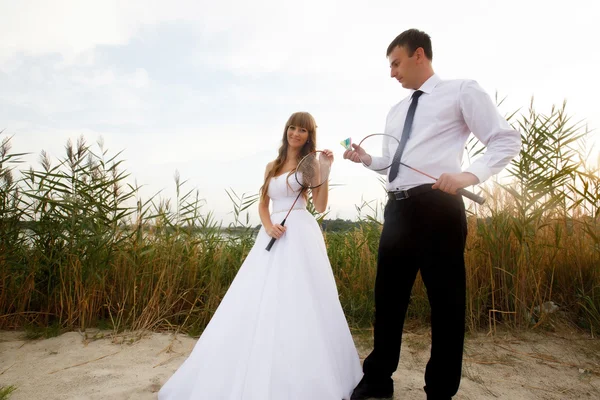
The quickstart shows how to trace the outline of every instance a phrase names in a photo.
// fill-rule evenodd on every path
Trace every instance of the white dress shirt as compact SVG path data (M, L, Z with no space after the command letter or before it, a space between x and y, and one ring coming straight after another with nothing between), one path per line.
M418 100L411 132L400 161L435 177L439 177L443 173L457 173L462 172L461 164L466 143L471 132L487 147L484 154L463 171L475 174L481 183L502 170L520 152L521 144L520 133L512 128L500 114L488 94L474 80L442 80L435 73L419 88L423 93ZM384 133L394 136L400 141L406 116L413 91L407 97L392 107L387 116ZM387 190L404 190L422 184L432 184L433 180L404 166L400 165L397 177L391 182L387 182ZM397 143L384 141L381 158L374 157L369 169L380 169L390 164L397 147ZM385 175L389 175L389 169L377 172Z

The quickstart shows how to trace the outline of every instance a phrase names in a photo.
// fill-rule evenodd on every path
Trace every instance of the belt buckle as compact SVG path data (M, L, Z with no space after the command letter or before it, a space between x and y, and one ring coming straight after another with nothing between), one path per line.
M406 199L410 197L408 190L400 190L393 192L393 193L396 200L402 200Z

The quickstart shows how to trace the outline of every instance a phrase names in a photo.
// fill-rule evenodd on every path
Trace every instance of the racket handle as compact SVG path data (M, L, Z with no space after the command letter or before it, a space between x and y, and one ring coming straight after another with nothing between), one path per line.
M485 200L484 198L471 192L464 189L461 189L457 190L457 193L474 201L479 204L484 204Z
M271 251L270 250L275 242L276 240L276 238L272 238L267 247L266 248L267 251ZM282 226L284 226L285 222L285 218L281 223Z
M267 247L266 248L267 252L268 250L269 252L272 247L276 239L277 238L272 238Z

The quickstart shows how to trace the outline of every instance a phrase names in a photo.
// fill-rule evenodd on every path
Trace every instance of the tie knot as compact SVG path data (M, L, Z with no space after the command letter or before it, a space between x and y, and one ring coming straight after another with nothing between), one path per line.
M423 94L424 93L420 90L416 90L412 95L412 99L418 98L419 96Z

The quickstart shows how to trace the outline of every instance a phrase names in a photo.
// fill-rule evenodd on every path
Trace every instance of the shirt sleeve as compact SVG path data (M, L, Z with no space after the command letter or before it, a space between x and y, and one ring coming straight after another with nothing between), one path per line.
M519 154L521 147L521 138L520 133L511 127L504 117L500 115L496 106L492 101L490 97L476 81L468 80L461 85L459 104L464 120L475 137L485 145L486 149L482 156L473 162L465 171L474 174L479 179L479 183L482 183L505 168L511 160Z
M388 175L388 168L384 168L391 164L392 157L390 156L389 147L389 139L387 136L382 139L382 153L381 151L382 156L372 156L372 163L366 168L373 170L378 173L382 175Z
M372 156L372 161L370 165L365 167L376 172L382 175L386 175L387 176L389 172L389 168L384 167L390 166L392 162L393 156L390 151L390 140L387 136L382 139L382 145L381 156L376 157ZM398 105L391 108L386 118L386 123L385 127L384 134L391 135L388 129L388 121L390 116Z

